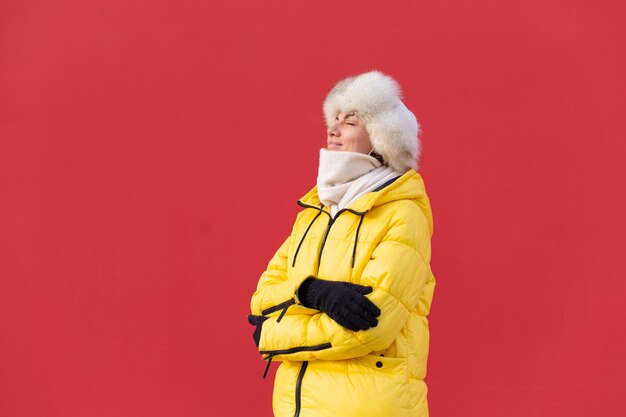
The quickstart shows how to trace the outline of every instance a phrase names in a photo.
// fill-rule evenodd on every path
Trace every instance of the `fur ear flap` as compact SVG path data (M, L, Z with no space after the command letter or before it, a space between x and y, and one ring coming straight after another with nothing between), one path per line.
M411 112L405 107L406 111L396 108L389 111L378 114L368 125L368 129L374 150L378 153L382 155L386 163L397 171L403 173L410 169L418 170L419 146L417 138L419 129L419 124Z

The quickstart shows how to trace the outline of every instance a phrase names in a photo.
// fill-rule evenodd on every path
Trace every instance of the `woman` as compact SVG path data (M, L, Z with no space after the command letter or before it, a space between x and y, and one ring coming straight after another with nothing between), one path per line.
M252 297L250 323L255 325L254 339L265 360L283 361L276 374L273 399L275 417L360 416L428 416L427 388L424 382L429 343L428 316L434 291L435 280L430 268L432 225L431 209L421 176L416 172L419 153L418 124L414 116L401 101L398 84L389 76L373 71L340 81L329 93L323 105L327 126L327 148L321 149L317 185L298 202L303 209L298 215L291 233L271 260Z

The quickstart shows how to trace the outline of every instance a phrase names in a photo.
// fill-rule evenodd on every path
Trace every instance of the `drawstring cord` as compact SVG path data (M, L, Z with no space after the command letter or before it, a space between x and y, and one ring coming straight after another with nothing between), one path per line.
M314 209L319 211L318 213L309 224L298 244L291 267L295 267L297 257L304 240L313 224L322 213L329 215L329 225L324 236L318 257L318 268L321 261L321 257L326 238L330 228L339 215L343 212L346 211L350 212L360 217L356 231L354 244L352 253L351 266L352 270L354 268L356 255L356 247L358 242L358 238L360 230L364 217L368 210L361 212L348 208L341 209L336 213L334 217L329 213L323 209L323 204L319 207L306 204L299 201L297 203L300 207Z
M352 256L351 267L353 270L355 263L356 250L359 234L359 233L364 217L365 213L362 213L358 215L360 215L360 219L356 230L355 240L353 250Z
M295 267L296 260L300 249L303 242L310 229L319 216L324 212L321 208L313 207L315 206L309 206L319 210L319 212L313 219L308 226L299 242L298 246L294 255L294 258L292 263L292 267ZM300 202L297 203L300 204Z

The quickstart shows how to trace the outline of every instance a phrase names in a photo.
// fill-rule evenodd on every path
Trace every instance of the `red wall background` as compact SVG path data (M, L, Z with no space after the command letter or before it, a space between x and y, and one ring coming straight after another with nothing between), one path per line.
M375 68L393 75L404 86L406 102L422 123L424 148L421 169L434 210L433 269L438 282L431 316L432 339L428 378L432 417L625 416L626 412L625 202L626 6L620 1L397 1L245 2L70 0L56 2L4 0L0 4L0 417L218 416L271 415L272 378L261 380L264 363L255 351L246 319L249 299L261 271L288 231L298 208L295 203L315 182L318 150L326 139L320 104L338 79Z

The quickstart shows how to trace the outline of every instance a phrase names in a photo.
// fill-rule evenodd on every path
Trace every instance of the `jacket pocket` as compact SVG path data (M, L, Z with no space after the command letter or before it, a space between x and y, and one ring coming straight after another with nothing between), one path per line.
M260 351L261 354L268 355L263 359L268 360L263 374L263 378L265 378L267 374L270 365L274 357L278 355L286 355L306 351L318 351L330 348L333 346L330 342L327 342L319 345L307 346L300 346L287 349L276 350L272 350Z
M377 417L384 416L405 417L410 415L411 402L409 385L407 361L405 358L388 358L375 355L368 355L355 359L340 361L310 361L301 394L303 408L318 408L326 410L333 410L333 415L341 415L365 417Z
M300 352L305 351L317 351L326 349L332 347L331 342L327 342L322 344L310 346L300 346L292 348L287 349L264 351L260 351L261 354L269 354L270 356L274 356L284 354L288 354Z

